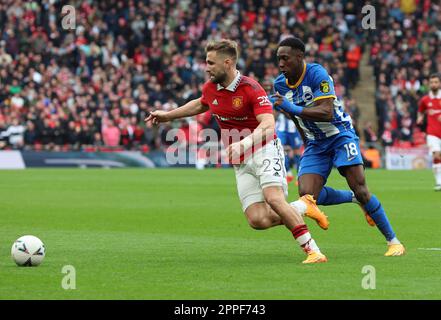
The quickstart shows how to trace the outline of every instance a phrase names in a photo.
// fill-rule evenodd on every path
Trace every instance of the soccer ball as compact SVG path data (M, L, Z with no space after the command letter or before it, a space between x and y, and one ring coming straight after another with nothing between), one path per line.
M38 238L34 236L30 235L25 235L16 240L12 246L11 253L12 258L18 266L37 266L41 264L45 256L45 247L42 241Z

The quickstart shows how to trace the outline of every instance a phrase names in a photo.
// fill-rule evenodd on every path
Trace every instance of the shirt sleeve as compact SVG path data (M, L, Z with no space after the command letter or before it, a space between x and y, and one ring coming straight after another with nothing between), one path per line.
M274 89L274 92L278 92L280 93L282 88L278 81L274 81L273 85Z
M207 87L208 87L207 83L205 83L202 88L201 103L206 106L208 106L209 105L208 100L207 94L208 92Z
M273 106L268 97L267 94L263 88L257 83L253 84L255 85L249 87L249 93L248 95L255 115L268 113L273 114Z
M313 101L315 101L327 98L337 98L335 93L333 80L321 65L315 67L312 75L312 79L311 88L313 92L313 97L314 95Z

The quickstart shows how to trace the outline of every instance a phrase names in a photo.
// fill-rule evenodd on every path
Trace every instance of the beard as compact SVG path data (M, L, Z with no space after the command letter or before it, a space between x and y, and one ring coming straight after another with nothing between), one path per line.
M222 73L217 75L212 78L214 79L211 79L212 82L216 84L219 84L225 81L227 77L227 73L225 72Z

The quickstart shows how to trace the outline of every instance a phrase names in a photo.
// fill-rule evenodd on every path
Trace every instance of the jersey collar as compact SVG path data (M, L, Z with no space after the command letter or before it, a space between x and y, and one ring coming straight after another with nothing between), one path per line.
M225 88L222 85L218 84L217 85L217 91L219 91L223 89L225 89L232 92L235 92L240 82L241 78L241 74L237 69L236 74L236 76L230 84Z
M429 97L432 99L441 99L441 90L439 89L436 96L432 93L434 92L430 90L429 93Z
M286 84L289 88L294 89L298 87L300 85L304 78L306 73L306 64L303 60L303 70L301 75L298 81L293 85L289 84L287 77L286 80Z

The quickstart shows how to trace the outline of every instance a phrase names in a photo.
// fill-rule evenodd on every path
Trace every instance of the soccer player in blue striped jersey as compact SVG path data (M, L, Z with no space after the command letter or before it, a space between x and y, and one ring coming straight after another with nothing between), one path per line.
M312 194L319 204L326 205L353 202L353 195L368 216L375 224L386 239L388 246L385 256L399 256L405 254L405 249L396 236L382 206L377 197L369 192L365 179L364 168L359 145L359 139L354 130L350 116L345 113L341 104L335 95L333 80L321 64L305 63L305 45L299 38L289 37L280 42L277 51L277 57L281 75L277 77L274 83L274 89L277 93L272 96L272 101L275 108L286 113L297 123L306 143L304 153L300 161L298 176L300 196L307 194ZM341 175L345 177L352 192L348 190L335 190L325 185L333 166L337 167ZM297 201L292 204L302 213L302 203Z

